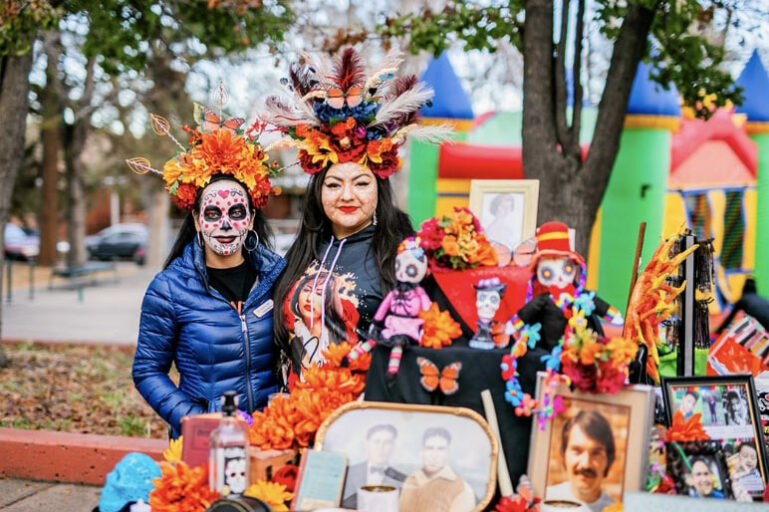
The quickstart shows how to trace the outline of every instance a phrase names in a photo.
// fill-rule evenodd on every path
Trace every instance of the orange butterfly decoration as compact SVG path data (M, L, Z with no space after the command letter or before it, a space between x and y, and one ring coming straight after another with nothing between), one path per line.
M421 385L429 392L433 392L439 389L445 395L450 395L456 393L459 389L458 378L463 363L455 362L449 364L439 371L438 367L431 361L423 357L418 357L417 362L420 368L421 377L420 380Z
M211 109L208 107L204 107L203 130L209 132L221 129L225 129L234 133L244 124L245 119L240 117L224 120Z

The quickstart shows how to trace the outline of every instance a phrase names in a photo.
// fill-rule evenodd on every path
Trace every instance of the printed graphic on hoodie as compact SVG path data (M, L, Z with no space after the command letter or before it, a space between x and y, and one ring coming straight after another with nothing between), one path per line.
M329 344L347 341L354 344L359 340L356 330L359 319L358 307L359 300L356 294L356 279L353 273L338 274L321 268L318 260L314 262L292 288L284 304L284 316L291 334L290 343L294 365L301 361L301 367L306 368L312 363L321 364L325 362L322 352Z

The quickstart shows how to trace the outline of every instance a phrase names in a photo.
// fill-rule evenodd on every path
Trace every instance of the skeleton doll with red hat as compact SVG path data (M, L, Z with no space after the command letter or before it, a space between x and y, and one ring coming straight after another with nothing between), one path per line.
M525 353L527 348L533 348L538 345L549 351L550 355L543 358L549 370L555 371L559 369L562 343L575 331L587 328L602 335L600 319L622 326L623 320L618 310L596 296L594 292L585 290L586 271L584 258L571 248L568 225L553 221L544 224L538 228L536 234L537 248L530 265L531 275L525 304L508 323L507 330L516 340L511 353L504 358L502 363L503 377L508 381L506 397L517 409L529 403L521 389L516 376L517 359ZM552 410L544 414L552 414Z

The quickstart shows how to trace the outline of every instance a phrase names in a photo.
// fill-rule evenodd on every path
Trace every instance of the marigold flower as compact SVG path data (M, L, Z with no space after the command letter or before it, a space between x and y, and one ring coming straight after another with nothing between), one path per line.
M191 469L183 460L173 464L161 462L162 477L153 479L154 488L150 493L149 504L153 512L190 512L203 510L219 498L219 493L210 489L208 485L208 469L206 465Z
M440 311L437 303L432 303L428 311L419 311L419 317L424 320L423 329L423 334L420 341L420 346L437 349L451 345L453 340L461 335L461 328L460 324L453 320L448 311Z
M163 454L164 458L167 462L174 462L181 461L183 436L178 437L180 438L174 439L169 440L169 447L165 450Z
M680 410L675 410L671 427L667 430L666 441L673 442L705 441L710 440L710 436L705 432L702 422L701 413L693 414L687 421Z
M293 493L286 490L286 486L279 483L262 480L257 480L254 484L250 485L244 493L245 496L253 497L263 501L276 512L289 510L285 503L293 499Z

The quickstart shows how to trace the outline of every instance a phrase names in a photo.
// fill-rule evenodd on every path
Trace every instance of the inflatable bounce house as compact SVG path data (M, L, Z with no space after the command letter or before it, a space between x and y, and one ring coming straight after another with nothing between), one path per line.
M689 110L681 108L678 94L673 88L666 90L650 80L648 65L640 63L632 88L620 149L608 187L591 234L587 285L612 304L626 304L638 224L644 220L647 224L642 261L648 260L660 236L675 232L683 222L701 237L714 237L717 285L714 313L725 303L738 300L746 276L755 275L760 294L769 294L769 102L765 99L769 86L769 75L755 51L736 81L744 90L745 101L741 107L720 109L707 121L696 119ZM445 54L431 61L422 77L437 92L432 106L424 110L425 122L451 124L457 132L456 143L445 143L438 147L416 144L411 147L410 168L420 170L409 175L408 211L417 224L428 218L468 204L471 179L524 179L521 155L521 112L493 112L474 117L468 97ZM584 105L581 138L584 145L591 140L597 109Z

